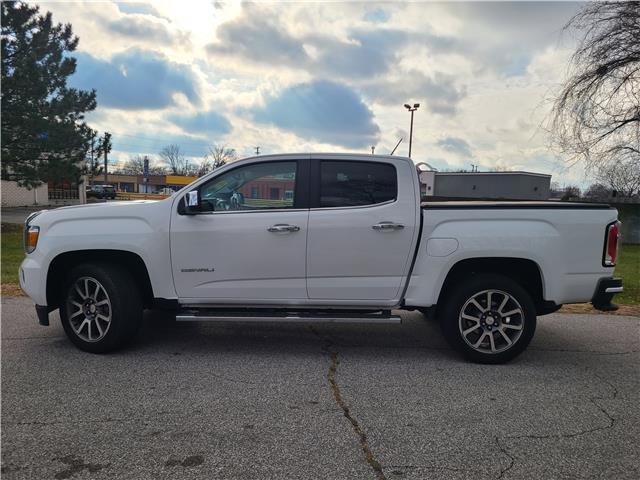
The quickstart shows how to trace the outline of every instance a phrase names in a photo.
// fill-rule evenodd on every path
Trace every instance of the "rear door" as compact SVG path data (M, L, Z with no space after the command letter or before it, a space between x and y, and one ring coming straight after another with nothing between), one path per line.
M391 159L369 161L362 159L326 159L312 160L311 191L311 208L309 218L307 248L307 290L310 299L363 300L386 303L399 299L410 264L417 235L418 202L410 163L405 160Z

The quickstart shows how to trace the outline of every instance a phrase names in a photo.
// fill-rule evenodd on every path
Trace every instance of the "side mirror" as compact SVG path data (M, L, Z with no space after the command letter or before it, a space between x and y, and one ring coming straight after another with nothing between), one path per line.
M179 213L185 215L193 215L200 211L201 202L200 201L200 194L198 189L188 192L183 198L180 205L179 209Z
M195 190L188 192L186 198L186 206L190 208L195 208L196 210L200 203L199 198L199 192L198 190Z

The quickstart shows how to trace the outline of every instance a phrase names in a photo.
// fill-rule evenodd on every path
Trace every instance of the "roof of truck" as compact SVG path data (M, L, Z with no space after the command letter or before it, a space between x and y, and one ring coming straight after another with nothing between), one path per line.
M360 159L364 160L371 159L399 159L407 161L412 161L411 158L398 155L385 155L360 153L338 152L300 152L296 153L287 153L277 154L259 155L243 158L236 161L244 161L260 159L300 158L323 159L334 159L338 158L349 159Z

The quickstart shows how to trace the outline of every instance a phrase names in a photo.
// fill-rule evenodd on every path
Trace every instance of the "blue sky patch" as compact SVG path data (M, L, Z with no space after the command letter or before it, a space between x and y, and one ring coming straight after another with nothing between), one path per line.
M171 122L181 127L187 134L202 134L214 137L226 134L231 131L231 125L227 118L217 112L211 111L206 112L200 112L193 115L173 115L168 118Z
M255 119L260 122L273 124L306 139L314 139L321 142L352 148L362 148L375 143L380 131L378 126L374 121L373 113L363 102L359 95L353 90L342 84L321 80L314 82L296 85L285 89L276 97L268 99L264 108L259 109L254 112Z
M386 11L381 8L377 8L372 10L367 11L363 17L363 20L368 22L375 23L386 23L390 19L390 15Z
M161 109L173 104L173 94L183 93L192 104L199 104L200 101L195 79L189 67L171 62L158 53L136 49L131 49L114 55L110 61L101 60L82 52L73 53L77 60L77 72L69 79L70 86L85 89L96 89L98 105L126 110L153 109Z

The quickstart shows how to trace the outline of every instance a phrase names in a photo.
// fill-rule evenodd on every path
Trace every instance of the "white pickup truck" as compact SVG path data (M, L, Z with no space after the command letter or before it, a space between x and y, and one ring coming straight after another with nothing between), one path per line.
M339 154L285 154L244 159L219 168L163 201L117 202L60 208L33 214L25 221L25 257L19 273L22 288L35 302L40 324L49 325L48 313L59 308L64 329L75 346L90 352L110 352L135 336L144 308L174 309L178 321L400 322L394 309L419 310L440 320L447 341L473 361L497 364L511 359L525 349L534 334L537 316L553 312L563 304L591 301L597 309L613 309L612 296L623 289L621 279L611 278L617 255L620 228L616 210L606 205L547 202L420 202L419 172L409 157Z

